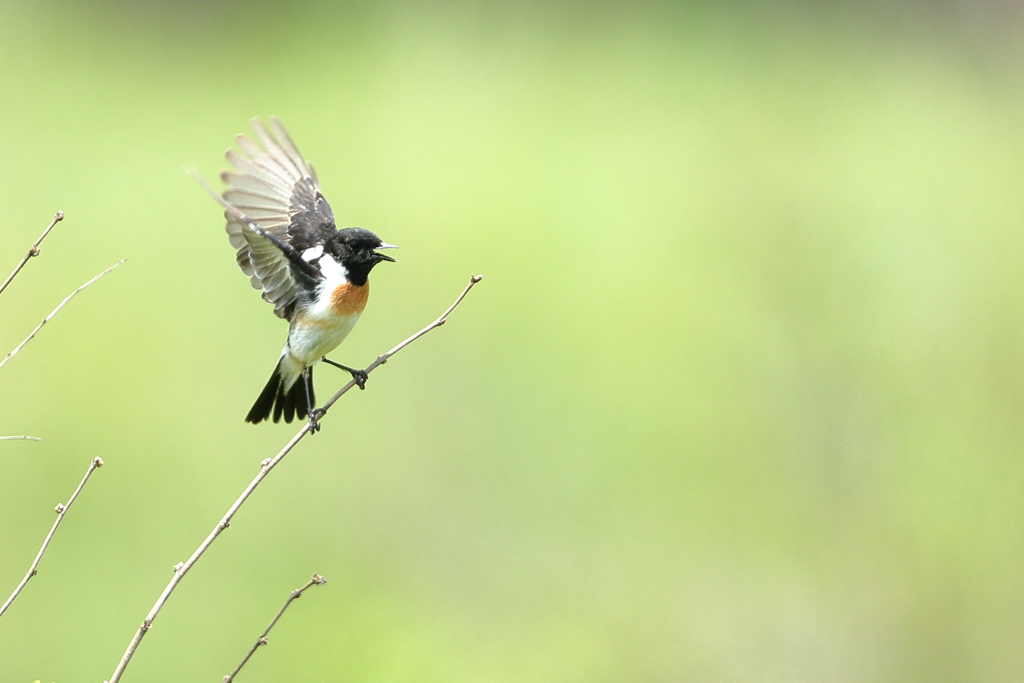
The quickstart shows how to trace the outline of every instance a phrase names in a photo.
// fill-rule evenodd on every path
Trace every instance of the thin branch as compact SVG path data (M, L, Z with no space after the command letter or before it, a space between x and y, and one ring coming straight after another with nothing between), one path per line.
M100 273L79 287L70 294L49 314L48 314L38 326L0 362L0 369L15 355L39 332L41 328L55 316L70 300L83 290L128 260L125 258Z
M140 626L107 683L118 683L141 641L171 594L185 575L212 544L223 530L227 529L233 516L261 482L271 471L311 430L308 421L275 456L262 461L260 471L239 496L207 537L185 562L175 565L173 576ZM376 359L364 372L368 374L384 363L399 351L430 331L444 324L448 316L465 297L473 286L483 278L480 274L472 277L463 291L439 318ZM353 378L326 402L322 409L326 413L335 402L357 384Z
M39 437L30 436L26 435L16 435L14 436L0 436L0 441L16 440L20 440L41 441Z
M94 471L104 464L100 457L95 457L91 462L83 478L66 504L59 503L55 508L57 517L52 526L28 571L11 595L0 608L0 616L2 616L31 578L37 574L37 568L42 557L64 516L86 484Z
M64 218L63 211L58 210L50 223L41 235L30 248L28 252L14 270L0 286L0 295L4 291L21 270L31 258L40 255L39 246L56 224Z
M222 683L232 683L235 677L257 650L261 646L267 645L268 641L267 637L270 631L293 601L301 596L304 591L314 585L321 585L326 583L326 579L318 574L314 574L310 580L300 588L292 591L287 599L276 615L267 627L260 635L242 660L231 673L223 677Z

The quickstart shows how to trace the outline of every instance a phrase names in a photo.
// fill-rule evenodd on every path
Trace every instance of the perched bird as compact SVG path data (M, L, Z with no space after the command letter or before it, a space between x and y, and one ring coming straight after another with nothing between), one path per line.
M273 417L274 422L308 418L314 431L318 428L311 368L321 360L350 372L362 389L367 374L329 360L324 356L336 348L350 333L364 309L369 293L368 275L378 262L395 260L374 250L395 247L362 228L337 229L333 211L321 192L313 167L304 160L279 119L270 117L270 132L257 117L251 123L259 144L240 134L236 139L241 153L229 148L225 157L237 171L225 171L220 175L227 188L218 200L224 205L230 244L237 250L237 263L266 301L274 305L274 313L290 322L287 340L273 373L245 419L254 424Z

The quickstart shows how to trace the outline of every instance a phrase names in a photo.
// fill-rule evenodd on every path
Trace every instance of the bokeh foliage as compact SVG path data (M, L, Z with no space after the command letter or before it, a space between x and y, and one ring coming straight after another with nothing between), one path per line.
M130 261L77 298L0 375L0 434L37 434L43 443L0 443L0 594L17 584L52 519L94 455L107 461L70 512L34 581L0 622L0 681L103 681L163 585L292 428L241 422L275 362L286 329L236 270L217 208L182 170L193 165L213 181L224 149L253 115L279 114L317 171L341 223L367 227L400 246L399 263L377 269L368 312L335 359L361 365L438 314L475 271L487 279L445 326L374 375L366 393L351 394L269 479L173 597L136 657L124 681L216 680L232 668L290 590L318 571L331 581L295 604L241 676L250 681L1013 681L1022 679L1024 319L1022 315L1024 146L1019 18L995 3L897 5L602 3L89 3L11 1L0 6L0 269L6 274L58 207L68 216L0 302L0 352L6 353L66 293L124 255ZM323 397L346 378L323 368L316 379Z

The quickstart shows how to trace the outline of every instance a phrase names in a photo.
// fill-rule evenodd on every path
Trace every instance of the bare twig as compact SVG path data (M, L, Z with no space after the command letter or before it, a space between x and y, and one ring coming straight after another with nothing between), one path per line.
M227 529L233 516L261 482L270 472L311 430L308 421L275 456L262 461L260 471L244 490L206 538L187 560L174 566L174 575L161 594L133 637L110 679L104 683L118 683L123 673L143 638L171 594L185 575L212 544L223 530ZM373 361L364 371L368 374L384 363L399 351L430 331L444 324L448 316L465 297L475 284L483 278L480 274L472 277L463 291L449 307L434 321ZM357 385L354 379L346 384L326 402L322 409L326 413L340 397Z
M37 574L37 568L42 557L64 516L86 484L94 471L103 465L101 457L95 457L91 462L83 478L65 505L60 503L55 508L57 517L52 526L28 571L11 595L0 608L0 617L5 612L22 590L30 579Z
M314 585L321 585L326 583L326 579L318 574L314 574L310 580L300 588L292 591L289 596L276 615L264 631L259 636L256 641L235 669L229 674L223 677L222 683L231 683L235 677L257 650L261 646L267 645L268 641L267 637L270 631L293 601L301 596L304 591Z
M70 294L49 314L42 321L27 337L10 352L6 356L0 363L0 369L16 354L39 332L41 328L55 316L71 299L83 290L125 262L128 259L123 259L97 275L79 287Z
M26 435L16 435L14 436L0 436L0 441L15 440L19 440L42 441L39 437L30 436Z
M4 291L21 270L31 258L39 255L39 246L56 224L64 218L63 212L59 210L54 216L51 222L37 240L33 244L27 253L13 271L0 286L0 294Z

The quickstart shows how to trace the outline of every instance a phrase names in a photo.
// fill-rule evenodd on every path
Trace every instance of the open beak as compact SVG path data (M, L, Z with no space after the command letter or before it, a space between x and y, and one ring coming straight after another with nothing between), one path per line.
M396 249L399 248L395 245L386 243L382 243L375 249ZM396 259L382 254L376 254L380 259L392 262L396 262Z

